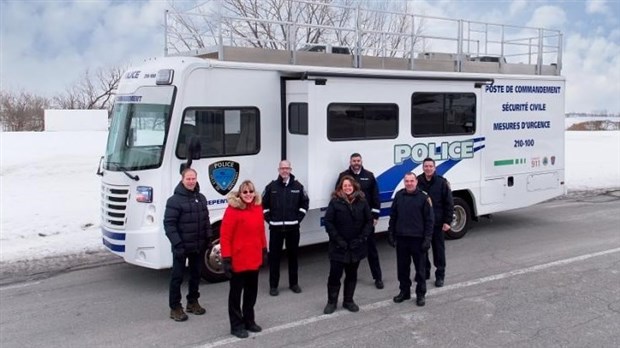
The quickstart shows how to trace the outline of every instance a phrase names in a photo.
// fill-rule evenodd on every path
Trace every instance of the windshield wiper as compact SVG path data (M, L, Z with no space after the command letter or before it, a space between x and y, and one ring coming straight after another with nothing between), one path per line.
M140 179L138 175L132 175L132 174L128 172L128 169L122 166L120 162L106 162L107 166L112 165L116 167L116 169L117 169L123 172L126 176L135 181L139 181Z

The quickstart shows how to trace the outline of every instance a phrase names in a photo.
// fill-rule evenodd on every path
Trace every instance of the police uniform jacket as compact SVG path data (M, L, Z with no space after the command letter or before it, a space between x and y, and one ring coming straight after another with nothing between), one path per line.
M441 176L436 174L432 176L430 180L426 180L426 175L422 174L417 177L418 181L417 187L427 193L431 198L434 214L434 220L436 225L451 224L453 217L453 198L450 186L447 180Z
M270 229L276 229L299 228L299 225L305 216L309 206L309 199L305 191L304 186L295 179L294 175L291 174L287 186L279 175L278 178L267 185L263 193L262 199L264 219L269 225Z
M397 192L392 203L388 231L393 236L400 237L398 236L410 237L431 238L433 231L433 223L434 219L432 207L430 200L427 194L416 188L415 192L409 193L404 188Z
M194 190L190 191L180 182L176 187L173 194L167 201L164 216L164 228L173 250L181 251L187 253L204 251L212 234L211 229L209 213L205 196L201 194L199 184L197 184Z
M380 214L381 203L379 193L378 185L375 177L372 172L367 170L362 167L359 174L355 174L353 170L350 168L340 173L337 182L336 187L340 181L342 177L348 175L354 178L360 185L362 191L365 195L373 216L373 219L378 219Z
M330 260L348 263L360 261L367 256L368 249L366 241L373 231L373 225L372 216L368 205L360 191L351 202L345 197L334 194L328 206L324 219L326 232L328 233L329 237L328 253ZM338 243L342 241L346 242L347 247L345 249Z

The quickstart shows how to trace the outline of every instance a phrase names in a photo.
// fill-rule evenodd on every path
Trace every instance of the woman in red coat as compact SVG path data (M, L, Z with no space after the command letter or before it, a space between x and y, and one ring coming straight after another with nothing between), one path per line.
M251 181L247 180L240 184L239 190L231 192L228 196L228 205L222 221L220 233L221 252L225 273L230 279L230 287L228 303L228 309L232 335L241 338L249 337L248 331L259 332L263 329L255 323L254 307L257 298L259 269L263 263L267 253L266 239L261 202L261 196L255 189L254 185ZM243 293L243 306L240 305Z

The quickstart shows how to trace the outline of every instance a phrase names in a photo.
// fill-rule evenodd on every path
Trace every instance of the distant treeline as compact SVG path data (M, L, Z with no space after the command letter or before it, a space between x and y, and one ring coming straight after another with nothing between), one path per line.
M565 116L568 117L620 117L620 113L615 114L611 113L604 112L590 113L578 113L572 112L570 113L566 113Z
M593 131L606 130L604 131L613 130L620 130L620 121L600 120L594 120L592 121L587 121L573 124L566 130L573 131Z

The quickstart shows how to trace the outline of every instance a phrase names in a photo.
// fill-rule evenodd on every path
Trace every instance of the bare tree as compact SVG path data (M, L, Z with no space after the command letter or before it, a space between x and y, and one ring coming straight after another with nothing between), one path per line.
M371 0L358 1L352 0L235 0L203 1L188 9L179 8L178 2L169 0L170 8L167 25L168 49L176 53L218 45L222 40L233 46L244 46L274 49L298 49L308 44L326 44L362 48L361 54L394 57L406 57L411 53L412 47L418 45L417 36L422 31L423 23L418 22L414 31L413 8L412 2L378 2Z
M119 67L113 67L109 68L101 68L93 75L88 69L73 86L69 87L62 93L53 98L53 104L55 108L64 109L110 109L112 105L113 92L117 87L123 72L125 68Z
M48 99L43 97L32 94L24 91L16 92L2 90L0 93L0 121L4 131L42 131L44 127L44 110L48 107L49 103Z

